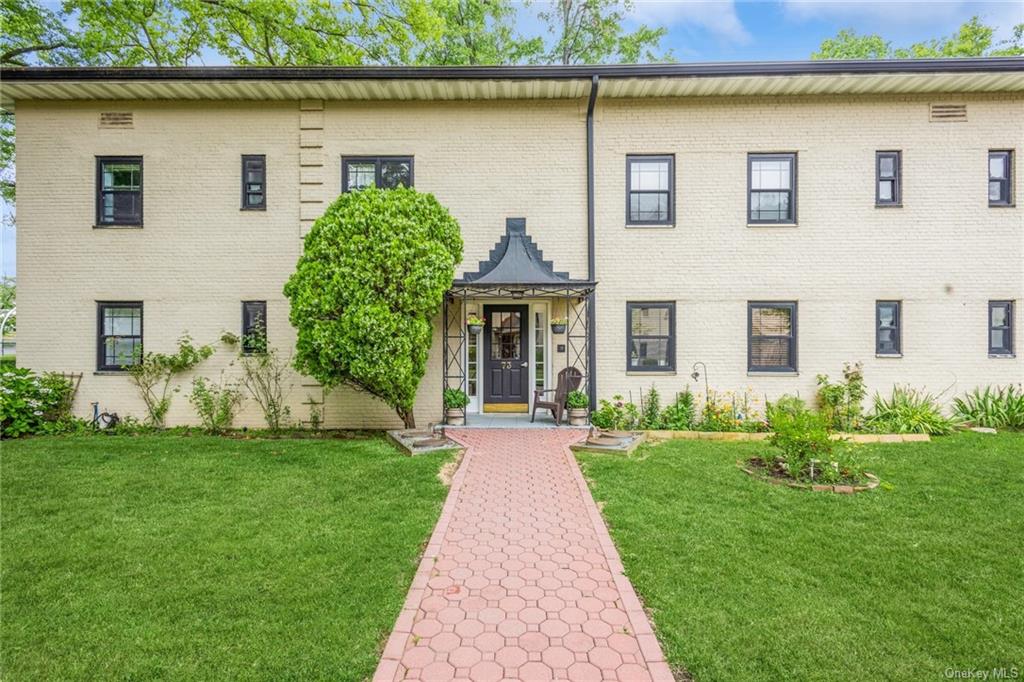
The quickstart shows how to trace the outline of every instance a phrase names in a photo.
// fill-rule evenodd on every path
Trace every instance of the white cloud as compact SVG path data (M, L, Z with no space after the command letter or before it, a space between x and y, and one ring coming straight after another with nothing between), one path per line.
M740 43L747 43L752 39L740 20L733 0L637 0L628 15L636 21L656 27L688 26L702 28L719 37Z
M1012 26L1024 21L1024 4L1018 0L983 2L964 0L892 0L888 1L866 0L857 1L843 0L781 0L784 15L793 21L828 20L849 22L855 29L886 34L894 30L923 29L940 28L944 34L949 33L973 15L977 15L985 22L998 28L997 38L1009 35Z

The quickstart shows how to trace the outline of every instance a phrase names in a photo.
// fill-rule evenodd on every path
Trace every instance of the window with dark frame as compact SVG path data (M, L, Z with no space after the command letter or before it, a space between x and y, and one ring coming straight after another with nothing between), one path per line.
M675 302L629 302L627 306L627 371L644 372L662 372L675 371Z
M989 152L989 171L988 188L989 206L1011 206L1013 202L1012 189L1013 168L1012 163L1012 150L994 150Z
M753 224L796 224L797 180L797 153L750 153L748 157L748 223Z
M661 226L674 224L674 155L628 155L626 172L626 225L645 226Z
M901 151L877 151L876 156L876 206L901 206Z
M876 355L891 355L896 356L901 355L901 301L876 301Z
M242 193L241 210L266 210L266 155L242 155L242 185L241 189Z
M97 302L97 371L123 371L137 362L141 355L143 347L143 302Z
M410 187L414 185L413 172L413 157L342 157L342 191L347 192L373 186L383 189L389 189L401 186Z
M988 310L988 351L989 355L997 355L1010 356L1014 355L1013 322L1013 301L1005 300L1001 301L989 301Z
M267 334L266 301L242 301L242 350L244 354L264 353L267 349Z
M142 226L142 176L143 160L141 156L123 157L96 157L96 226Z
M797 302L748 302L748 372L797 372Z

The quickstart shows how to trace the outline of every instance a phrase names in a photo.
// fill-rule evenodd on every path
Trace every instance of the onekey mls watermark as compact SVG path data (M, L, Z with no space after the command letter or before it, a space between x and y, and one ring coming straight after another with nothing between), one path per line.
M1015 666L1010 667L982 668L971 668L959 669L951 667L945 669L944 676L947 679L964 680L1016 680L1021 678L1021 669Z

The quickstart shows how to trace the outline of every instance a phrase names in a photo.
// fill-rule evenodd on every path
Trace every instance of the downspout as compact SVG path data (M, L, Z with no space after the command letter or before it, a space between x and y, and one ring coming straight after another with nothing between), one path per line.
M595 233L595 186L594 131L594 113L599 87L599 75L593 74L586 119L587 153L587 215L588 237L588 280L596 281ZM587 309L587 332L589 336L587 348L588 352L587 390L591 408L595 407L597 403L596 376L596 295L593 290L588 296Z

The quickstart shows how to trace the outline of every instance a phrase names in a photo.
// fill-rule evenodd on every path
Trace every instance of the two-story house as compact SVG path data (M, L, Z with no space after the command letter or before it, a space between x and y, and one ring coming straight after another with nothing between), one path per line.
M863 361L869 390L887 391L896 383L952 391L1023 380L1020 310L1024 289L1024 186L1017 168L1024 145L1024 58L549 67L157 68L34 68L3 71L2 104L17 120L19 365L84 374L75 409L87 415L91 405L141 417L143 406L122 369L134 349L169 350L185 330L201 343L263 323L271 344L289 353L295 338L282 288L302 250L302 236L337 194L367 186L413 185L436 196L460 222L466 247L462 268L440 316L415 415L421 423L440 420L442 387L464 386L474 411L527 411L535 388L551 387L560 368L578 367L593 398L657 387L665 395L685 388L695 364L713 388L812 396L817 373L838 374L846 361ZM391 410L362 394L339 388L326 397L326 424L335 427L385 427L399 423ZM296 375L289 395L297 419L323 397L314 382ZM231 375L233 354L223 351L198 368L206 376ZM187 400L175 399L169 422L195 421ZM481 333L469 334L464 321L470 313L486 319ZM240 421L259 425L259 413L249 407ZM550 323L566 317L564 332Z

